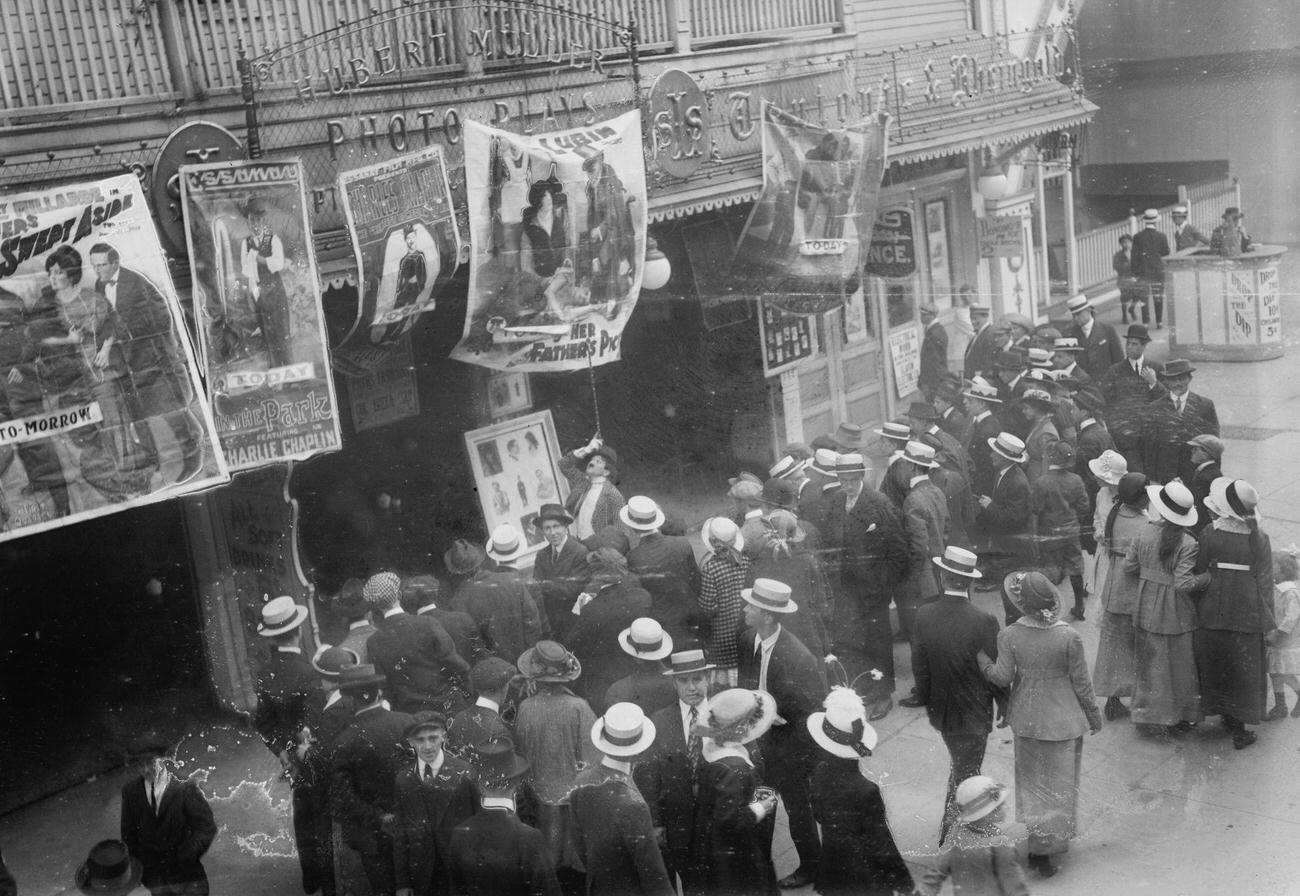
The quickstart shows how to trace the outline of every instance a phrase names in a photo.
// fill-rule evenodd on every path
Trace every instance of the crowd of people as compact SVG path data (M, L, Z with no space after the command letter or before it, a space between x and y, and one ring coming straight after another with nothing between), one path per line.
M1075 833L1084 736L1130 715L1138 735L1167 741L1218 715L1238 750L1256 742L1256 724L1288 715L1285 687L1300 693L1296 557L1270 549L1250 483L1223 474L1224 451L1213 401L1189 390L1195 369L1186 360L1148 361L1146 327L1132 323L1122 337L1080 296L1068 302L1074 323L1065 332L972 305L973 334L962 371L930 370L924 397L872 432L848 422L808 445L790 445L763 476L743 472L728 483L732 511L703 521L698 550L650 495L623 496L617 487L618 454L598 438L571 452L562 466L572 483L567 502L543 505L534 523L544 543L527 571L516 565L529 551L526 534L503 524L484 545L457 539L444 554L446 578L385 570L347 583L329 604L347 636L304 654L306 608L283 596L264 604L259 631L272 649L260 682L255 726L292 783L293 828L306 893L344 893L335 871L354 861L375 896L386 894L757 894L810 885L821 894L937 893L949 877L961 893L1027 893L1026 870L1055 875ZM83 874L103 865L157 893L207 893L201 859L216 830L199 788L174 777L163 745L141 747L141 776L123 790L122 839L99 844ZM906 641L916 687L898 703L924 710L952 758L935 862L915 875L895 843L880 790L869 778L878 721L895 710L895 641ZM981 775L988 737L998 724L1014 735L1015 779L1010 787ZM798 866L778 880L771 844L778 801L786 811ZM1077 629L1095 596L1101 642L1091 668ZM1003 620L971 603L972 589L1001 590ZM1005 823L1012 792L1018 824ZM887 458L874 478L868 457ZM1265 712L1270 676L1276 704Z

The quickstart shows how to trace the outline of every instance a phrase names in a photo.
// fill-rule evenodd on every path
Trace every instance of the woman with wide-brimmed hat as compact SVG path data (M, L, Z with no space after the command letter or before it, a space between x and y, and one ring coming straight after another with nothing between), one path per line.
M1232 732L1234 747L1240 750L1255 742L1256 734L1245 727L1263 721L1267 693L1264 635L1274 629L1273 603L1274 589L1271 542L1260 528L1256 513L1259 498L1256 491L1246 480L1215 480L1204 504L1215 517L1201 533L1199 551L1194 571L1210 577L1205 591L1196 601L1199 626L1193 639L1200 683L1201 713L1221 716L1224 725Z
M878 786L866 777L866 762L877 742L877 734L869 723L861 696L851 688L836 686L824 700L824 710L810 714L805 723L809 733L824 755L813 771L811 793L813 813L821 828L821 852L813 888L823 896L891 896L895 891L912 892L912 876L900 854L887 821L886 808Z
M735 688L723 691L710 698L707 718L695 726L692 733L700 738L704 764L699 770L694 830L696 834L691 862L704 891L712 896L776 896L779 890L771 855L771 841L774 827L777 797L774 791L762 786L762 773L746 745L760 738L778 717L775 699L766 691Z
M791 596L801 611L790 616L788 627L819 661L831 653L828 620L832 595L824 567L815 552L808 550L806 534L800 521L789 511L777 510L767 518L768 533L758 555L749 567L745 585L750 586L759 578L771 579L785 583L791 587Z
M1163 486L1147 485L1150 524L1127 550L1122 572L1136 579L1137 596L1133 616L1135 635L1136 678L1131 709L1133 718L1142 733L1161 736L1173 731L1187 731L1200 720L1199 681L1195 659L1193 634L1197 626L1196 610L1191 595L1208 585L1209 574L1194 574L1198 546L1190 531L1198 520L1193 497L1186 487L1176 481Z
M1058 618L1060 606L1058 590L1043 573L1017 571L1005 577L1004 590L1023 615L998 635L998 659L995 663L980 651L980 669L992 684L1011 688L1008 719L1015 737L1015 776L1017 813L1030 829L1029 865L1045 877L1053 875L1075 832L1084 731L1099 732L1103 720L1095 705L1082 639L1076 630Z
M1106 576L1097 580L1102 611L1099 640L1093 675L1095 694L1106 699L1103 713L1110 720L1129 715L1129 709L1120 698L1133 696L1136 679L1136 638L1133 621L1137 597L1137 580L1127 575L1119 568L1130 547L1148 527L1146 477L1143 473L1126 473L1118 481L1117 496L1098 531L1098 556L1106 555Z

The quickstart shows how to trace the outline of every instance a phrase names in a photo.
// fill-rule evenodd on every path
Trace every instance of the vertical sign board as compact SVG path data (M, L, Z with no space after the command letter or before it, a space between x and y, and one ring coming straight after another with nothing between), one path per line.
M920 342L919 327L915 324L910 324L889 333L890 354L893 367L897 396L901 399L916 391L919 377L920 359Z
M1233 345L1254 344L1258 342L1258 329L1259 323L1252 271L1228 271L1228 300L1229 304L1228 325L1228 342Z
M345 379L354 429L358 432L383 426L418 415L420 408L410 335L408 334L394 343L382 362L365 374Z
M1256 272L1260 307L1259 338L1260 343L1275 343L1281 340L1281 319L1278 270L1274 267L1260 269Z
M775 376L814 354L812 327L813 317L806 315L789 314L782 310L776 302L763 298L760 320L761 342L763 350L764 377Z

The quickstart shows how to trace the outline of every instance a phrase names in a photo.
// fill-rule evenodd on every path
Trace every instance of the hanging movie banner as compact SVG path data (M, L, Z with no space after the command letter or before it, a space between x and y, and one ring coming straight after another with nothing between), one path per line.
M884 116L841 130L832 130L804 121L765 101L762 108L763 188L742 233L732 264L732 291L758 296L790 314L817 314L840 307L857 287L861 268L862 236L869 235L884 169L888 118Z
M98 181L0 196L0 444L0 542L175 497L229 481L211 413L203 401L197 365L180 306L140 182L129 174Z
M410 332L419 314L434 308L437 297L458 266L461 249L460 234L456 226L442 147L432 145L416 153L339 174L339 191L358 266L358 305L352 326L333 349L336 356L354 347L389 346Z
M180 169L194 291L194 305L214 416L222 449L234 472L339 449L341 442L334 387L328 357L319 283L307 219L302 170L298 160L256 161L184 166Z
M476 365L522 372L570 371L619 360L621 335L639 294L645 250L647 197L639 111L581 128L525 137L465 120L466 183L472 246L465 331L451 357Z

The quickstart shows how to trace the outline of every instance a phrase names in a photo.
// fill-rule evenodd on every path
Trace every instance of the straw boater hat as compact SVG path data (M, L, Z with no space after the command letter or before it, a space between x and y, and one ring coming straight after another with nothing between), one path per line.
M1135 339L1145 343L1151 342L1148 328L1144 325L1135 323L1130 325L1125 334L1124 339Z
M1126 458L1121 454L1113 450L1108 449L1096 458L1088 461L1088 467L1095 477L1112 486L1117 485L1122 477L1128 472Z
M1021 352L1015 351L1000 351L994 356L993 365L996 368L1020 371L1025 369L1025 357Z
M1185 205L1176 205L1171 211L1171 216L1188 216L1188 207Z
M573 517L568 513L562 505L553 503L541 505L533 522L534 527L540 529L543 522L550 520L556 521L566 526L571 525L574 521Z
M1050 393L1044 389L1034 388L1030 388L1025 390L1021 397L1022 402L1034 402L1043 410L1051 410L1053 406L1053 401Z
M321 644L312 657L311 664L314 670L322 677L332 681L339 678L344 667L358 664L360 659L357 653L347 648L325 644Z
M615 757L631 757L643 753L654 741L656 729L652 721L646 717L641 707L633 703L621 702L610 706L601 718L596 721L591 730L591 741L604 754Z
M1003 587L1011 603L1024 614L1028 615L1045 610L1054 610L1059 604L1059 592L1045 574L1037 571L1017 571L1009 574L1004 578Z
M92 848L86 860L77 870L75 876L75 885L82 893L97 896L124 896L140 885L143 869L141 861L132 857L126 844L118 840L102 840Z
M733 688L721 692L710 698L707 718L695 726L695 732L700 736L709 738L715 743L750 743L765 734L777 717L776 700L767 691Z
M706 520L701 528L701 538L706 548L710 547L711 541L715 539L731 546L734 550L739 551L743 550L745 544L743 534L733 520L723 517L714 517Z
M651 532L661 527L665 521L665 515L654 500L645 496L638 495L632 497L619 512L619 518L627 527L636 531Z
M913 440L906 444L902 459L911 463L917 467L924 469L932 469L940 465L936 460L936 451L932 446Z
M558 642L549 640L538 641L536 646L525 651L520 657L517 664L519 671L529 680L545 682L570 682L576 680L581 674L581 665L577 657Z
M1158 222L1159 218L1159 213L1156 209L1150 208L1152 209L1146 209L1143 213L1142 219L1145 224L1150 224Z
M1084 294L1077 294L1069 299L1067 303L1067 310L1072 314L1085 310L1090 310L1094 307L1089 297Z
M1034 368L1046 370L1052 368L1054 351L1045 348L1031 347L1028 351L1027 355L1030 366Z
M503 523L494 528L486 545L486 555L498 562L512 562L527 552L527 545L517 529L511 523Z
M1175 480L1163 486L1155 485L1148 485L1147 490L1151 505L1166 520L1177 525L1188 527L1195 525L1198 515L1194 498L1185 485Z
M786 584L769 578L756 578L752 588L741 589L741 596L744 601L760 609L777 614L787 614L797 612L798 604L791 599L792 589Z
M836 477L836 468L839 458L838 453L830 449L818 449L815 453L814 457L809 466L812 471L831 478Z
M704 650L696 648L672 653L669 659L669 669L660 674L667 676L672 676L693 674L715 669L717 665L707 662Z
M1217 515L1244 521L1246 517L1254 513L1259 501L1259 496L1255 488L1245 480L1236 480L1220 477L1212 481L1210 493L1205 500L1205 505Z
M864 475L869 469L862 454L854 452L840 455L835 468L836 475Z
M1004 431L994 438L987 439L988 446L1000 456L1017 463L1023 463L1027 461L1028 457L1025 444L1019 437Z
M772 466L769 470L770 477L777 479L783 479L795 475L805 467L809 461L802 460L798 460L789 455L785 455Z
M265 637L273 637L296 629L307 619L309 612L307 607L296 604L291 596L279 596L265 603L261 610L261 619L257 628L258 635Z
M943 557L931 557L932 563L950 573L974 579L983 577L977 566L978 556L973 552L957 546L946 546Z
M886 439L902 442L908 441L911 437L911 433L910 426L904 423L887 421L882 424L881 428L872 430L874 433Z
M961 782L956 789L955 798L958 808L960 823L971 823L986 817L1007 800L1009 795L1009 789L986 776L978 775L967 778Z
M998 396L997 388L982 377L976 376L962 394L968 397L995 404L1001 404L1002 400Z
M666 633L659 622L649 617L641 617L634 620L628 628L623 630L618 636L620 646L624 652L638 659L647 660L660 660L670 655L673 651L674 644L670 635Z
M812 712L805 720L808 731L818 746L835 756L848 759L855 759L870 756L878 740L877 732L867 721L867 716L861 696L851 688L837 686L832 688L823 703L824 711Z
M1084 350L1076 337L1059 337L1054 340L1053 347L1055 352L1082 352Z

